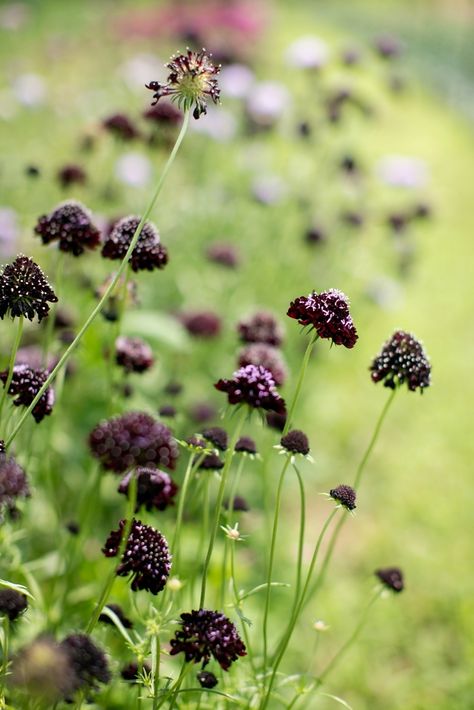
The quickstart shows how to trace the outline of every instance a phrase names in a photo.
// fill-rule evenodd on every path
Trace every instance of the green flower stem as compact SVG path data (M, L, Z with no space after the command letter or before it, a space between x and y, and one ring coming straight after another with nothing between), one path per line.
M395 396L396 390L392 390L387 399L376 423L372 436L359 464L357 468L353 486L356 490L359 488L362 476L369 458L373 450L379 435L382 425ZM308 599L313 598L323 583L341 530L345 523L349 513L347 511L339 520L333 532L322 564L320 573L317 578Z
M132 526L137 500L137 487L138 489L137 476L131 476L128 494L129 499L128 504L126 521L121 539L117 556L119 561L118 564L111 571L105 582L101 595L86 628L86 634L91 634L108 599L117 575L117 569L120 564L127 545Z
M364 626L367 621L368 616L371 609L374 604L380 596L384 587L380 587L374 594L364 610L359 621L351 635L339 650L319 676L318 680L318 684L321 685L329 673L339 661L343 655L347 652L359 635Z
M228 476L232 460L235 453L235 446L239 438L247 413L247 407L243 406L226 452L224 466L222 470L220 483L215 508L215 514L214 521L211 528L211 535L203 569L200 602L200 608L204 607L208 569L211 559L219 525L222 509L223 500Z
M126 268L141 234L142 229L153 209L169 171L176 157L177 153L186 133L189 124L190 112L186 110L181 129L171 153L163 169L152 197L136 229L126 253L107 289L79 331L73 341L65 351L58 362L17 424L5 443L6 447L10 445L23 425L26 419L50 384L54 381L57 375L66 363L71 355L79 344L83 336L102 309Z
M271 585L274 561L280 509L281 505L281 496L285 475L291 459L291 455L286 455L282 470L280 476L277 489L275 506L273 524L267 573L265 602L262 634L263 632L263 654L264 670L267 666L268 650L268 621L271 592Z
M43 366L47 368L47 363L50 345L53 337L54 327L56 319L56 309L47 317L43 341L42 358ZM62 277L64 262L64 252L58 249L56 256L54 270L55 271L53 284L55 288L56 295L59 299L61 292Z
M230 525L234 510L234 505L238 484L240 479L244 461L244 456L242 455L240 460L233 480L229 497L228 507L226 516L227 522ZM228 545L225 544L222 562L221 585L221 599L220 606L223 608L225 604L226 584L225 585L228 559Z
M182 683L186 675L190 670L193 665L192 663L189 663L185 660L183 663L179 676L175 683L169 691L165 693L160 701L157 706L157 709L161 707L166 700L171 696L168 710L172 710L175 704Z
M319 336L318 336L316 329L311 336L306 349L298 377L296 388L289 408L285 425L283 432L283 436L287 434L292 424L292 419L299 397L302 386L309 361L315 344Z
M24 321L24 317L20 316L18 319L17 329L13 345L11 350L7 377L1 397L0 402L0 420L5 400L12 381L17 352L20 344L23 331Z
M295 612L300 594L301 588L303 557L304 540L305 532L306 502L304 484L300 471L293 462L293 467L297 475L300 493L300 524L298 548L296 578L294 603L293 607L292 614Z
M10 631L10 622L9 618L6 613L3 618L3 653L1 673L1 694L3 697L3 691L6 681L8 666Z
M312 575L314 571L320 548L326 532L333 519L339 510L337 506L329 515L324 524L317 540L304 585L300 598L295 610L290 619L290 622L277 652L277 654L272 664L272 673L266 695L259 709L264 710L267 706L270 699L272 690L278 670L292 636L295 627L304 605Z
M178 572L179 552L180 552L179 545L181 532L184 508L188 490L194 470L193 464L195 460L195 456L192 452L189 457L179 498L175 529L171 549L173 556L173 563L174 571Z
M231 540L226 540L230 547L231 582L233 593L235 607L241 610L242 604L239 594L236 580L235 565L235 548L236 542ZM254 677L256 678L258 673L257 668L255 664L254 657L247 626L247 624L242 618L242 627L247 653Z
M158 691L160 671L160 666L161 648L160 644L159 635L155 634L152 639L153 649L152 657L154 662L153 665L153 697L152 710L157 710L158 706Z

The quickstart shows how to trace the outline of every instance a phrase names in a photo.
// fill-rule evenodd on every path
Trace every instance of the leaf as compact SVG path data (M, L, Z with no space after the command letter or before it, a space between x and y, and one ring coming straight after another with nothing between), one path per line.
M131 648L134 649L135 645L131 638L118 617L110 607L104 606L101 612L101 616L102 615L108 616Z
M239 601L242 601L248 597L262 590L267 588L268 583L262 583L239 597ZM271 582L269 587L290 587L291 585L287 583Z
M173 350L184 352L189 351L189 338L183 326L173 317L166 314L150 311L133 311L124 315L124 331L132 335L143 337L146 340L155 340L168 347Z
M18 584L1 579L0 580L0 585L8 588L23 594L32 599L34 599L34 597L24 585Z
M254 624L253 623L249 618L244 615L242 611L239 607L235 606L234 608L237 614L242 622L243 623L250 627Z
M322 692L317 694L322 696L330 698L349 710L353 710L351 706L345 701L341 698L337 696L330 694Z

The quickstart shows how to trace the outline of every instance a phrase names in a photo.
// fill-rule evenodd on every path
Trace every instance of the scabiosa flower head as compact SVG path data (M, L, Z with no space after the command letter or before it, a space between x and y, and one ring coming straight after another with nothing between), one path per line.
M80 203L70 199L60 204L47 215L41 215L33 231L40 236L44 245L58 240L59 250L78 256L84 253L85 249L94 250L100 242L100 233L91 220L91 213Z
M226 243L217 242L212 244L207 248L206 253L208 260L229 268L236 268L239 263L239 256L234 246Z
M278 348L282 343L283 339L283 331L281 326L272 314L264 311L261 311L248 318L241 320L237 326L238 334L242 342L247 343L264 343Z
M125 141L130 141L140 136L139 131L129 117L124 114L118 113L110 116L103 120L102 124L103 128L119 139Z
M0 507L14 508L16 499L20 497L28 497L30 494L29 487L25 472L18 464L13 457L7 457L4 453L0 453Z
M197 402L191 406L189 413L191 419L198 424L202 424L210 421L216 417L217 409L213 404L208 402L203 401L201 402Z
M218 315L210 311L193 311L191 312L181 314L180 320L190 335L202 338L211 338L217 336L221 330L221 320Z
M196 119L207 112L207 102L210 98L215 104L219 103L220 92L216 76L220 70L220 66L214 65L204 48L197 53L187 49L186 54L175 54L166 66L170 71L165 85L154 80L145 86L154 92L153 99L155 104L163 97L168 96L181 108L185 110L194 107L193 116Z
M212 471L216 471L220 470L224 467L224 463L220 457L215 452L211 452L205 456L199 465L199 470Z
M228 670L232 663L240 656L246 656L246 649L238 634L236 627L223 613L204 609L200 609L181 614L181 629L177 630L174 637L170 642L171 648L170 655L175 655L179 653L184 653L187 662L202 663L202 668L206 666L212 655L219 664L223 670Z
M130 263L133 271L161 269L168 263L168 254L166 248L161 244L158 229L150 222L144 223L140 236L131 256ZM125 255L140 221L139 216L128 216L118 221L105 241L102 250L102 257L114 260L122 260Z
M72 694L77 681L67 653L64 649L51 638L45 636L41 636L22 649L12 660L12 684L17 688L27 692L29 698L40 698L53 704L62 698Z
M149 414L138 412L129 412L102 422L95 427L89 437L89 444L93 455L100 460L104 468L116 472L121 473L135 466L164 466L173 470L178 456L178 447L169 428L154 419Z
M20 254L12 263L4 267L0 275L0 318L3 319L7 311L11 318L25 316L32 322L36 315L39 322L48 315L50 307L47 302L54 303L58 301L57 297L48 282L41 268L32 259Z
M152 351L150 347L146 342L139 338L133 338L124 336L120 336L116 341L115 345L116 351L116 363L127 372L143 373L152 367L154 360Z
M352 487L347 485L342 484L331 490L330 491L329 495L341 505L347 509L352 510L356 508L356 492Z
M84 634L74 634L67 637L61 642L60 646L66 653L75 676L74 691L82 689L89 690L94 690L98 689L98 683L107 684L111 678L111 674L108 666L108 662L104 652L94 643L88 635Z
M143 506L149 511L153 509L163 511L169 506L174 504L174 498L178 490L177 486L168 474L155 468L143 467L139 467L135 470L131 471L125 475L118 488L118 492L127 496L129 491L130 483L133 475L137 478L137 503L135 513Z
M250 509L246 499L241 496L236 495L233 502L233 512L248 512ZM225 500L223 505L226 510L228 510L230 506L230 500Z
M292 430L280 439L280 445L288 452L294 454L299 454L306 456L310 450L308 439L305 433L299 430Z
M125 615L120 605L111 603L107 604L107 608L114 612L124 628L129 629L133 628L133 624L131 620ZM109 625L114 625L111 619L106 613L101 613L99 617L99 621Z
M282 432L285 428L287 417L286 413L278 413L269 411L266 415L266 422L269 427L278 431Z
M138 683L140 676L140 669L141 667L141 671L147 674L151 674L152 670L150 665L144 661L140 668L139 664L135 662L131 662L122 668L120 674L123 680L133 683Z
M202 436L209 442L213 444L216 448L222 451L226 451L228 446L228 436L226 431L220 427L210 427L202 432Z
M202 688L210 689L215 687L218 683L218 680L215 675L211 672L203 670L198 673L196 677Z
M59 169L57 174L57 178L60 184L64 189L72 185L77 184L81 185L87 183L87 175L85 171L81 166L74 164L68 164Z
M170 101L164 100L157 103L143 113L143 118L150 122L155 124L158 126L175 126L181 123L183 117L181 111L173 105Z
M277 386L283 385L287 376L286 366L280 353L276 348L264 343L254 343L247 346L240 351L238 358L238 367L244 367L251 364L260 365L270 371Z
M164 405L159 408L158 412L160 416L160 417L167 418L173 418L176 416L177 412L176 408L174 406L170 405Z
M15 397L12 403L16 406L23 406L28 407L32 402L47 378L49 373L45 370L31 368L26 365L15 365L12 380L7 393ZM55 400L55 395L52 386L48 387L32 410L32 415L38 424L45 416L51 415ZM8 377L8 369L0 373L0 379L5 385Z
M163 535L152 527L144 524L140 521L133 519L130 532L121 561L115 573L120 576L131 576L131 591L146 590L155 595L162 591L168 578L171 567L171 557L166 540ZM119 522L119 530L111 532L102 550L106 557L117 557L126 523L125 519Z
M385 587L393 591L398 593L404 590L404 581L402 572L399 568L395 567L390 567L376 570L375 574Z
M410 392L419 389L421 393L431 384L431 365L421 343L411 334L401 331L396 331L384 345L380 353L373 361L370 367L372 381L376 383L380 381L384 381L384 386L394 390L406 383Z
M349 303L347 297L341 291L333 289L318 294L314 291L306 297L302 296L291 302L287 313L289 317L296 319L300 325L313 327L320 338L330 338L335 345L343 345L348 348L352 348L356 343L358 336L349 311Z
M25 612L28 607L28 601L26 596L16 590L9 588L0 589L0 614L8 617L10 621L15 621L19 616Z
M238 440L235 446L235 452L246 453L252 455L257 455L257 449L255 441L251 437L245 436L241 436Z
M214 385L217 390L226 392L229 404L247 404L254 408L259 408L276 412L282 414L286 412L285 400L278 393L276 388L275 381L270 371L261 366L250 365L241 368L234 373L231 379L221 379Z

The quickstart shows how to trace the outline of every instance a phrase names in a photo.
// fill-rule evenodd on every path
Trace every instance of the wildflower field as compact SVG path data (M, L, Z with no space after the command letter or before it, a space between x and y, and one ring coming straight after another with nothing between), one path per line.
M0 709L235 709L470 710L474 705L473 503L472 464L473 259L472 9L460 2L264 2L217 0L175 3L42 0L0 3L0 647Z

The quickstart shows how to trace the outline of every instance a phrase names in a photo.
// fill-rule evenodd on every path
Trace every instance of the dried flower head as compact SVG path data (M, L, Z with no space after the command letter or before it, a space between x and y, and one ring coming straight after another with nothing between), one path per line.
M235 451L241 453L246 453L250 455L257 455L257 449L255 441L251 437L245 436L241 436L238 440L235 446Z
M238 369L233 375L231 379L221 379L213 386L220 391L227 393L228 401L231 404L247 404L254 408L259 408L276 412L282 414L286 412L285 401L277 391L274 379L270 371L261 366L251 365Z
M226 431L220 427L211 427L202 431L202 436L209 442L212 444L218 449L222 451L226 451L228 446L228 436Z
M155 104L163 97L169 96L181 109L188 110L194 107L193 114L195 120L207 112L207 102L210 98L215 104L219 103L220 92L216 76L220 70L220 66L214 65L204 48L198 52L187 49L186 54L175 54L166 66L170 71L165 85L154 80L145 86L154 92L153 99Z
M48 377L48 371L40 369L35 369L31 368L26 365L15 365L11 382L8 392L8 394L14 396L13 404L16 406L23 406L28 407L32 402ZM55 395L52 387L49 385L31 412L37 424L46 416L51 415L55 400ZM0 378L5 387L8 376L8 370L0 372Z
M80 166L76 164L67 164L58 170L57 174L57 178L61 186L65 188L75 184L82 185L87 182L87 175L84 169Z
M0 316L2 320L7 312L12 318L24 316L32 322L36 315L39 322L48 315L50 309L48 302L55 303L59 300L50 286L41 268L32 259L20 254L12 263L4 267L0 275Z
M118 488L118 492L127 496L129 491L130 483L133 475L137 478L137 501L135 513L143 506L149 511L153 509L163 511L169 506L174 504L174 498L178 490L177 486L168 474L158 469L149 467L138 467L137 469L127 473L120 483Z
M356 507L356 493L354 489L349 485L341 484L335 488L330 490L329 495L339 504L344 507L348 510L353 511Z
M14 508L17 498L22 497L28 497L30 494L29 487L25 472L13 457L7 457L4 453L0 453L0 507Z
M193 311L191 312L180 314L180 320L190 335L202 338L211 338L216 336L220 333L221 327L221 320L219 316L211 311Z
M60 204L47 215L41 215L33 231L40 236L44 245L56 241L60 250L78 256L84 253L85 249L94 250L100 243L100 233L96 226L92 223L90 211L79 202L70 199Z
M238 367L244 367L247 365L260 365L271 372L277 386L283 385L287 377L287 372L286 365L279 350L265 343L254 343L248 345L239 352L238 359Z
M394 390L406 383L410 392L419 389L421 393L431 384L431 365L422 345L412 334L402 331L396 331L384 345L380 353L373 361L370 367L372 381L376 383L383 380L384 386Z
M102 422L95 427L89 437L89 444L93 455L100 460L104 468L110 470L121 473L137 466L164 466L173 470L178 456L178 447L169 428L154 419L149 414L138 412L129 412Z
M238 634L236 627L223 613L204 609L200 609L181 614L181 629L177 630L174 637L170 642L171 648L170 655L175 655L179 653L184 653L187 662L202 663L203 669L213 656L223 670L228 670L232 663L240 657L246 656L246 649Z
M118 113L110 116L103 120L102 123L103 128L120 140L125 141L130 141L139 137L140 133L130 118L124 114Z
M240 321L237 328L239 337L243 343L265 343L271 346L278 347L283 343L283 331L281 326L272 314L264 311L260 311L251 316Z
M218 683L218 680L215 675L211 672L203 670L198 673L196 677L199 683L202 688L210 689L215 687Z
M404 581L402 572L399 568L395 567L390 567L376 570L375 574L385 587L393 591L398 593L404 590Z
M98 690L98 683L107 684L111 678L111 674L108 666L108 662L104 652L96 645L88 635L84 634L74 634L67 637L61 642L60 647L67 655L75 676L74 691L81 690Z
M13 687L26 691L29 698L39 698L52 704L72 694L77 681L67 653L64 649L51 638L43 636L35 640L30 644L22 649L12 660L12 674L11 678Z
M152 527L144 524L134 518L121 561L115 573L120 576L131 576L131 591L146 590L155 595L162 591L168 578L171 567L171 558L167 542L163 535ZM119 529L111 532L102 550L106 557L114 557L118 555L126 522L122 519L119 524Z
M305 433L299 430L291 430L286 435L281 438L280 443L281 447L288 452L294 454L299 454L306 456L310 450L308 438Z
M116 351L116 363L127 372L143 373L152 367L154 360L151 348L146 342L139 338L120 336L116 341L115 345Z
M14 621L28 609L28 601L26 596L18 591L10 588L0 589L0 615L7 616L10 621Z
M132 253L130 263L133 271L161 269L168 263L168 254L166 248L161 244L158 229L150 222L145 222L142 228L139 239ZM104 243L102 250L102 256L112 260L123 260L140 222L140 217L132 215L119 220L114 226Z
M300 325L313 327L320 338L330 338L335 345L343 345L348 348L352 348L356 343L358 336L349 311L349 303L347 297L342 292L334 289L318 294L314 291L308 296L299 297L292 302L286 315L297 320Z

